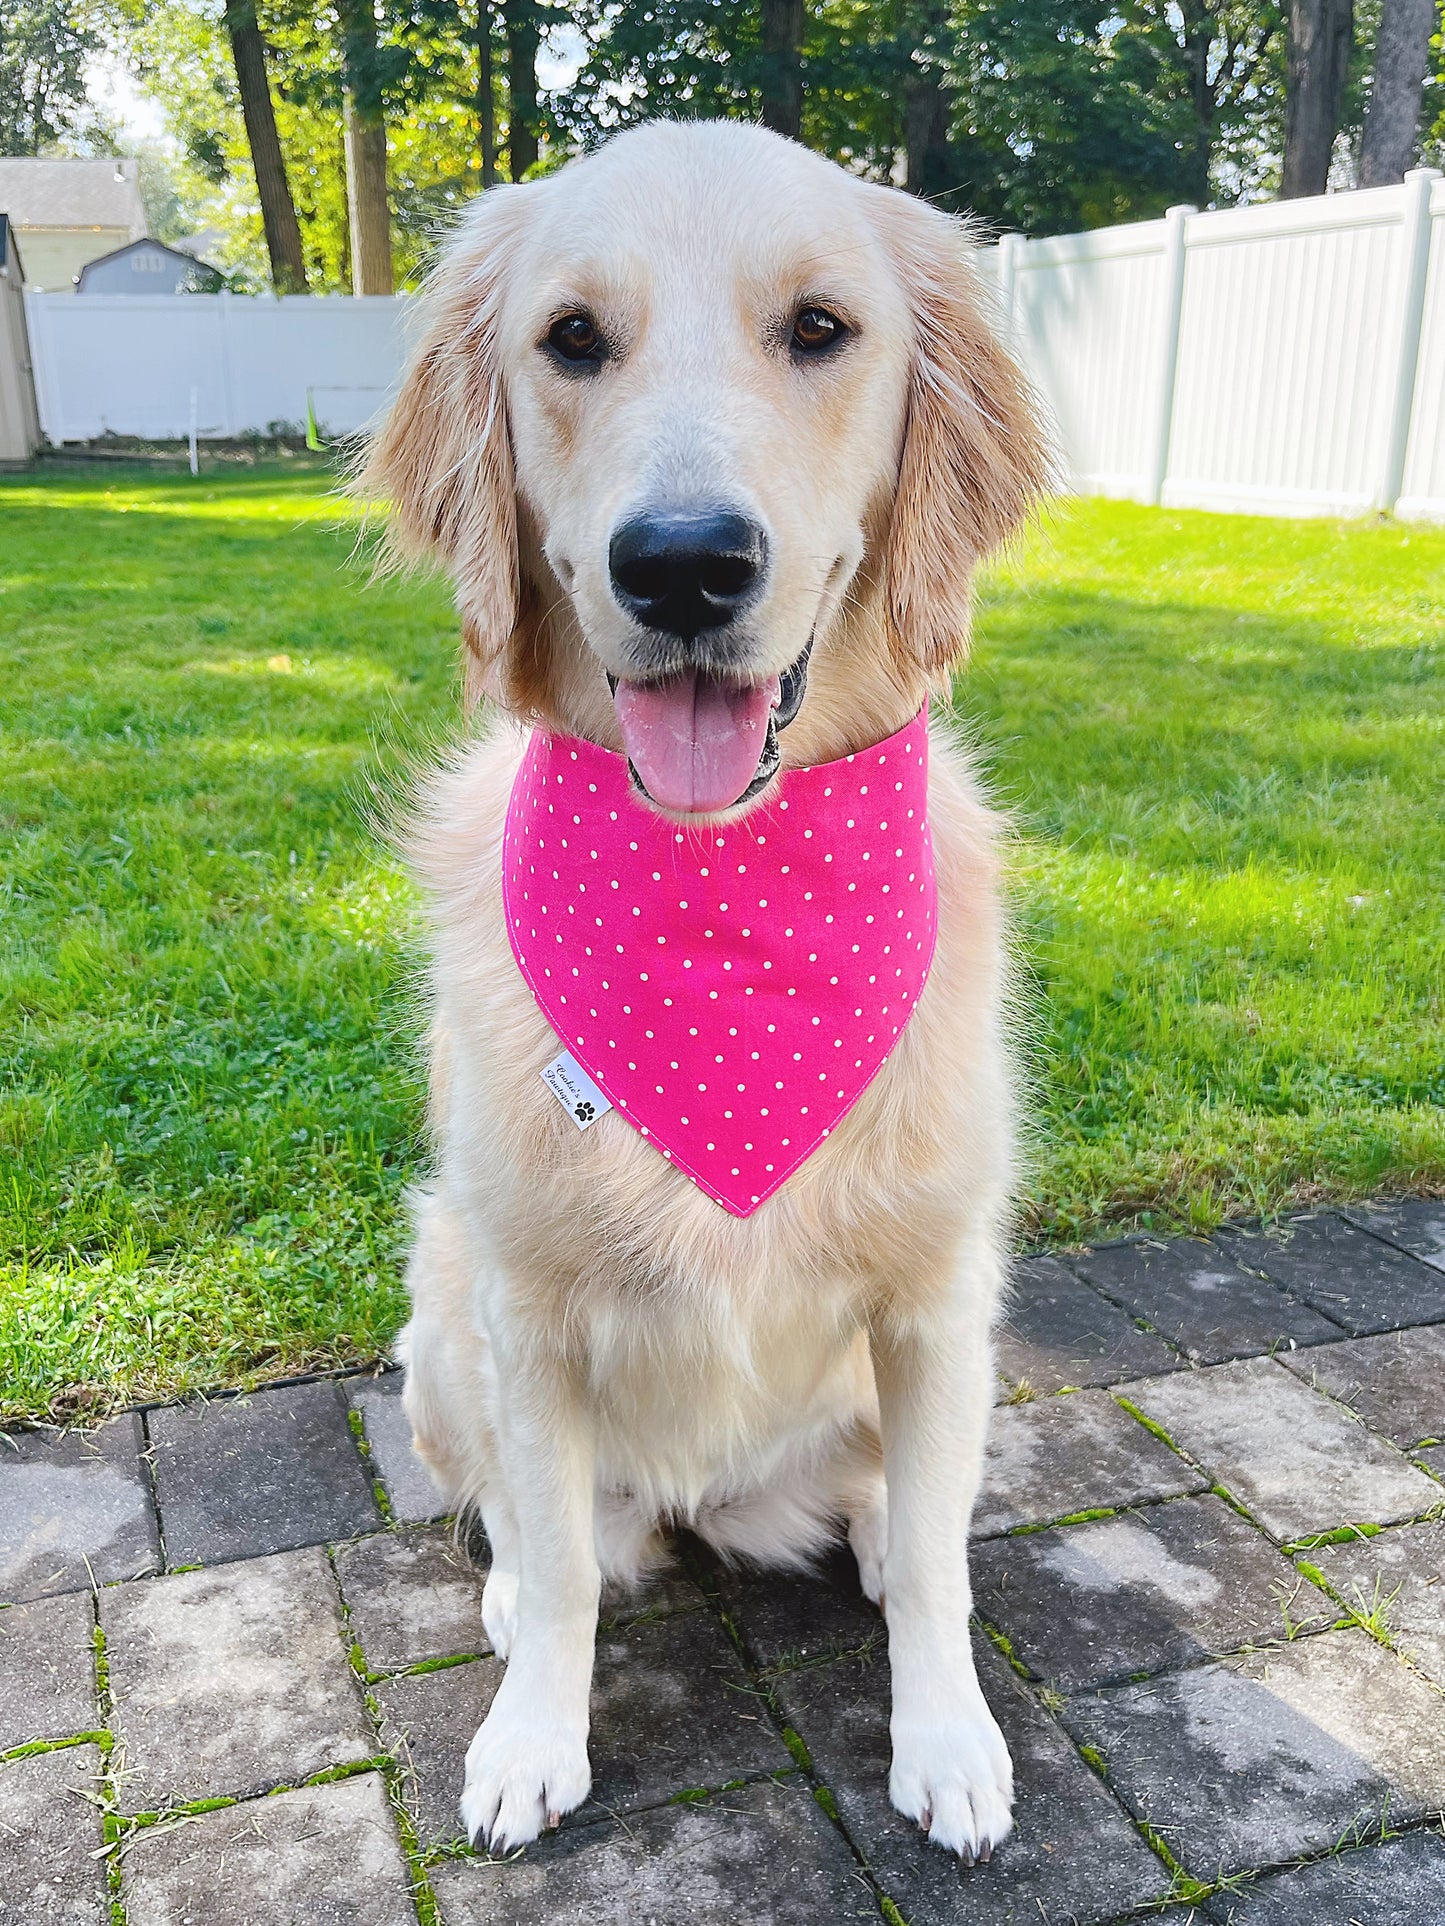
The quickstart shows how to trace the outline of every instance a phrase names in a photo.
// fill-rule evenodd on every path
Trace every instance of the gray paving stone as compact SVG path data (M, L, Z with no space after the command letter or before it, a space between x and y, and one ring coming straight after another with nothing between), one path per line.
M370 1671L385 1672L443 1657L490 1652L481 1617L482 1586L486 1575L457 1543L449 1528L436 1528L382 1533L341 1548L336 1555L336 1567L349 1610L352 1637L359 1643Z
M1353 1407L1370 1427L1402 1447L1445 1440L1445 1325L1421 1327L1354 1340L1309 1352L1282 1356L1280 1361L1304 1380Z
M246 1396L158 1409L150 1415L149 1426L157 1493L169 1564L173 1567L257 1556L374 1531L382 1522L356 1442L349 1429L345 1396L338 1384L328 1381L279 1388Z
M37 1431L0 1433L0 1603L85 1588L157 1569L160 1555L154 1515L141 1455L144 1441L139 1417L129 1414L86 1432Z
M430 1522L445 1515L448 1508L429 1472L412 1447L411 1426L400 1401L405 1374L394 1370L374 1379L353 1379L348 1386L351 1407L360 1413L374 1468L386 1491L394 1518L401 1522Z
M1101 1386L1174 1369L1179 1361L1166 1344L1138 1327L1133 1318L1109 1303L1056 1259L1046 1257L1018 1260L1013 1266L1005 1319L995 1338L995 1363L1006 1378L1045 1394L1067 1387Z
M1206 1494L1059 1529L984 1542L972 1555L975 1610L1008 1635L1016 1656L1035 1676L1065 1690L1123 1680L1285 1637L1289 1628L1323 1627L1339 1616L1337 1607L1219 1498Z
M984 1536L1024 1524L1045 1523L1094 1508L1119 1507L1201 1489L1208 1483L1102 1391L1088 1390L996 1409L991 1422L983 1484L973 1517L973 1535Z
M1189 1871L1203 1878L1283 1862L1332 1847L1354 1826L1366 1835L1387 1810L1391 1824L1404 1824L1445 1807L1445 1725L1438 1693L1360 1629L1311 1636L1264 1652L1072 1699L1062 1716L1078 1738L1102 1749L1111 1783L1135 1812L1154 1825Z
M1433 1522L1391 1530L1368 1539L1319 1547L1310 1557L1348 1605L1367 1614L1380 1604L1391 1639L1445 1690L1445 1523Z
M831 1792L849 1836L911 1926L956 1926L956 1922L1065 1922L1087 1926L1164 1895L1170 1876L1056 1723L1028 1696L984 1639L974 1639L985 1694L1010 1746L1015 1768L1015 1832L985 1864L964 1872L953 1858L933 1847L889 1805L889 1670L885 1659L872 1664L849 1659L781 1674L775 1689L786 1717L808 1746L814 1769Z
M399 1846L381 1775L370 1773L333 1783L300 1789L206 1813L173 1827L160 1826L142 1831L129 1846L121 1865L128 1926L414 1926L410 1872Z
M1419 1449L1410 1454L1417 1459L1439 1480L1445 1483L1445 1445L1431 1449Z
M111 1588L101 1593L101 1615L125 1763L120 1792L124 1810L139 1811L215 1795L251 1793L371 1756L376 1743L346 1654L333 1577L323 1550L304 1550Z
M611 1581L604 1582L600 1605L600 1622L605 1630L636 1622L657 1620L704 1608L705 1601L697 1586L681 1566L674 1564L663 1567L635 1585L619 1585Z
M766 1571L718 1572L713 1582L758 1669L768 1671L883 1646L885 1639L884 1620L859 1589L856 1562L847 1546L839 1546L822 1560L816 1572L804 1575Z
M1180 1238L1167 1241L1141 1240L1075 1255L1070 1261L1080 1274L1142 1317L1197 1362L1209 1363L1291 1347L1328 1343L1341 1337L1341 1327L1273 1284L1246 1271L1216 1245L1199 1239Z
M1346 1207L1340 1214L1359 1227L1388 1241L1438 1270L1445 1271L1445 1200L1405 1199L1384 1203Z
M102 1759L96 1745L81 1745L0 1764L0 1926L109 1926L110 1908L103 1861L97 1856L103 1843L100 1811L96 1800Z
M732 1780L790 1767L791 1759L758 1698L746 1685L731 1646L711 1615L698 1614L598 1633L589 1743L593 1774L592 1798L569 1823L606 1811L623 1812L663 1803L681 1789L722 1786ZM383 1738L402 1760L406 1777L404 1796L414 1812L419 1836L426 1845L455 1841L461 1831L458 1810L465 1752L499 1685L503 1668L493 1659L393 1679L374 1688L385 1715Z
M1257 1358L1211 1367L1130 1387L1130 1397L1282 1541L1353 1523L1387 1523L1415 1516L1437 1503L1439 1487L1335 1405L1271 1359Z
M1445 1319L1445 1274L1328 1213L1296 1217L1267 1233L1228 1227L1216 1232L1216 1240L1242 1264L1269 1277L1357 1336Z
M418 1674L403 1674L371 1688L382 1713L381 1743L398 1759L402 1772L402 1797L412 1816L422 1850L462 1839L459 1806L466 1752L500 1685L504 1670L501 1661L490 1657Z
M445 1926L743 1926L823 1926L823 1922L878 1921L878 1908L843 1841L798 1778L743 1787L697 1804L676 1805L635 1815L622 1824L610 1821L564 1829L512 1861L461 1860L438 1866L430 1875Z
M1327 1856L1306 1866L1270 1875L1236 1893L1218 1895L1205 1910L1221 1926L1438 1926L1445 1917L1445 1840L1437 1830L1411 1833L1391 1841Z
M94 1655L94 1622L89 1594L68 1594L0 1610L0 1752L35 1740L55 1740L98 1729L101 1723L96 1698Z

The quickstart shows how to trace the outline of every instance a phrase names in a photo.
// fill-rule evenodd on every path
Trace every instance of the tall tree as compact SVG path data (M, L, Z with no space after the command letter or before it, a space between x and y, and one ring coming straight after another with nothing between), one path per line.
M1225 126L1233 127L1244 86L1239 73L1243 37L1225 29L1223 4L1210 7L1192 28L1196 57L1207 61L1212 93L1202 127L1186 54L1184 16L1165 0L1003 0L964 0L955 57L955 199L992 219L1037 235L1147 218L1174 202L1206 199L1212 160Z
M1280 199L1322 194L1326 191L1333 145L1338 131L1353 42L1353 0L1289 0L1287 21L1285 137Z
M0 156L34 156L67 134L78 130L87 118L85 61L97 49L97 39L78 7L51 0L0 0Z
M761 120L764 126L796 140L802 133L803 93L803 44L805 20L804 0L762 0Z
M373 0L338 0L344 72L344 130L353 292L358 295L385 295L393 293L394 285L387 175L387 136L378 57L377 23Z
M538 159L542 127L537 76L537 59L540 40L540 21L537 0L504 0L508 61L508 92L509 98L508 151L510 179L520 182Z
M1177 11L1167 0L1141 0L1136 17L1150 22L1150 33L1161 54L1158 89L1187 99L1189 111L1184 192L1190 201L1202 207L1212 198L1216 161L1237 159L1227 152L1234 130L1253 122L1256 136L1271 107L1272 69L1281 23L1275 0L1179 0Z
M492 42L493 15L490 0L477 0L476 27L477 71L477 111L480 157L480 179L484 191L496 182L495 81Z
M224 14L261 209L273 285L278 294L308 292L308 286L298 221L280 144L268 79L265 44L257 22L254 0L224 0Z
M950 163L950 100L946 90L948 8L938 0L924 0L924 4L907 12L902 26L909 41L909 63L904 88L905 187L909 193L930 197L946 196L956 184Z
M1373 79L1365 115L1360 164L1360 185L1365 188L1400 183L1413 158L1424 89L1430 62L1430 44L1437 17L1437 0L1383 0L1375 52Z

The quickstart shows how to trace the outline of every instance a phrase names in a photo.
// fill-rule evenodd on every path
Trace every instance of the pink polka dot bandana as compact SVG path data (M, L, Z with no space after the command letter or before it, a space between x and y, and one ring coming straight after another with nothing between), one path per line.
M927 721L923 712L895 736L857 755L784 774L771 800L732 825L691 827L666 820L637 799L623 757L577 738L534 732L514 785L505 832L503 883L510 938L521 972L555 1031L625 1119L727 1211L747 1217L799 1167L860 1097L903 1032L928 975L936 938L936 884L927 811Z

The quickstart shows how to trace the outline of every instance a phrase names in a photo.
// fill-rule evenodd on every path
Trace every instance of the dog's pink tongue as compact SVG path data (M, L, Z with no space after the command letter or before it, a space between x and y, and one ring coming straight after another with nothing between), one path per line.
M614 703L625 748L651 798L667 809L701 813L724 810L737 801L754 777L764 750L769 716L779 697L780 685L776 677L754 687L738 688L694 672L662 683L617 682Z

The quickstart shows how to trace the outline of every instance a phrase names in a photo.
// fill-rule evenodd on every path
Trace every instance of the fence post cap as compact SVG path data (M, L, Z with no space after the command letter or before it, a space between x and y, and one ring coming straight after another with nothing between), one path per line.
M1175 217L1181 217L1193 214L1197 214L1200 210L1196 204L1188 203L1170 205L1166 210L1166 218Z
M1405 182L1417 179L1425 179L1430 180L1442 178L1442 170L1438 168L1425 166L1408 169L1402 177Z

